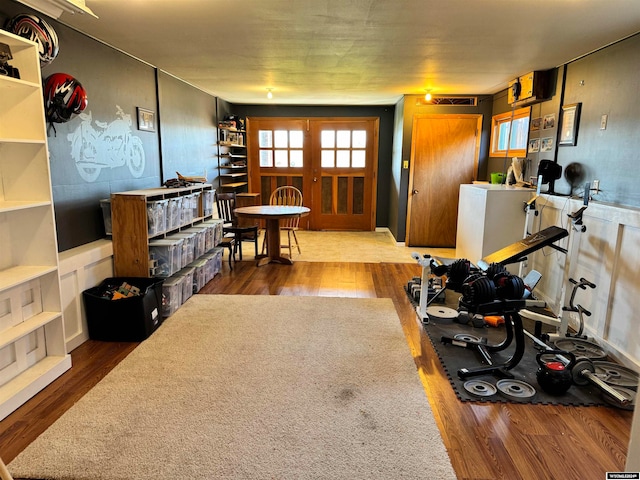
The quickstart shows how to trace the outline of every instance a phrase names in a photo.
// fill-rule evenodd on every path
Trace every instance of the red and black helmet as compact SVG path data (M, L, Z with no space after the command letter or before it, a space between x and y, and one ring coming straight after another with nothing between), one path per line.
M44 98L45 114L48 121L58 123L63 123L69 121L73 115L81 113L87 107L88 101L86 92L80 82L70 75L65 73L54 73L45 79L44 90Z
M51 25L42 19L34 15L24 14L19 14L7 21L6 29L11 32L17 35L30 40L38 44L40 63L41 67L48 65L56 58L59 50L59 44L57 34Z

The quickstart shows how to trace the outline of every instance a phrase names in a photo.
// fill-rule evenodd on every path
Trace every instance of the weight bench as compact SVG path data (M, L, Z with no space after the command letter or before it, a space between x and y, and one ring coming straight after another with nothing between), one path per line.
M480 375L491 374L505 378L514 378L509 371L517 365L523 357L525 346L525 336L520 311L527 308L544 306L544 302L523 298L524 282L519 277L507 276L500 278L499 274L493 278L506 283L506 287L516 286L513 290L513 299L508 295L504 298L491 298L496 287L488 277L475 278L477 282L474 293L474 275L456 290L464 294L459 304L476 314L489 315L503 315L505 319L506 338L498 344L487 344L485 339L478 340L454 338L444 336L440 339L444 343L475 350L481 355L485 365L473 368L460 368L457 375L462 379ZM478 267L484 272L496 270L495 264L503 266L525 260L527 255L547 246L566 251L553 243L568 236L567 230L555 226L551 226L497 251L478 261ZM507 360L499 364L493 364L491 354L507 349L515 339L515 351ZM466 294L471 301L466 306L463 302Z
M491 263L505 265L524 261L528 255L544 247L549 246L562 252L567 254L567 250L561 247L554 245L555 242L568 236L568 230L555 226L550 226L519 241L505 247L489 255L478 262L478 266L483 270L486 271Z

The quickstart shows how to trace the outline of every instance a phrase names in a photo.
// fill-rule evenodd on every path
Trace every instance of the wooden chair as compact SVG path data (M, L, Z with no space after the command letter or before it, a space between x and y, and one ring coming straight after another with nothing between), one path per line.
M219 218L223 220L223 239L220 245L229 248L235 261L235 253L239 252L239 259L242 260L242 241L254 241L255 255L258 256L258 224L245 226L238 225L238 219L233 212L236 207L236 193L220 193L216 192L216 202ZM234 245L229 245L229 238L234 239Z
M13 477L12 477L2 459L0 459L0 479L3 480L13 480Z
M293 186L282 186L275 189L271 194L269 205L303 206L303 197L300 190ZM295 218L281 220L280 231L287 231L287 243L280 246L289 249L289 258L292 258L292 247L295 246L301 255L301 251L296 234L299 227L300 216ZM265 240L263 240L262 253L264 253L265 247ZM294 243L292 241L292 235Z

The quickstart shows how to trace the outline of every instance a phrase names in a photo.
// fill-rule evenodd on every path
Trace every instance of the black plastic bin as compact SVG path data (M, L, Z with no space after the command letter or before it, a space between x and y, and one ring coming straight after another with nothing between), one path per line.
M90 338L94 340L109 341L141 341L149 337L162 323L162 286L164 279L158 278L130 277L112 277L106 279L98 286L83 291L83 297ZM104 297L104 292L112 286L118 288L124 281L140 289L141 295L113 300Z

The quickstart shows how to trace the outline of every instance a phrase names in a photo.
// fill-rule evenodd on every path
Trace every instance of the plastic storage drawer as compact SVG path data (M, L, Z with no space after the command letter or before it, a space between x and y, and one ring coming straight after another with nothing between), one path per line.
M179 309L182 304L182 289L183 277L174 276L165 280L162 286L162 313L163 317L169 317Z
M174 239L151 240L149 243L149 260L150 274L153 276L164 277L168 277L179 271L182 267L182 251L183 239L178 238Z
M178 228L182 225L181 221L182 197L177 197L168 199L167 216L167 230L173 230Z
M193 295L194 291L194 280L195 268L187 266L179 271L177 275L181 276L183 278L182 289L183 287L182 302L184 303Z
M196 232L188 232L182 231L182 232L169 236L168 239L183 239L183 249L182 264L183 266L187 265L192 262L196 259L195 252Z
M202 289L206 283L206 274L207 260L203 259L199 259L187 266L194 268L193 282L194 288L194 293L196 293Z
M164 233L167 229L167 216L168 200L147 201L147 203L148 235L153 236Z

